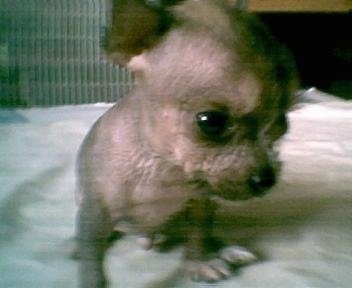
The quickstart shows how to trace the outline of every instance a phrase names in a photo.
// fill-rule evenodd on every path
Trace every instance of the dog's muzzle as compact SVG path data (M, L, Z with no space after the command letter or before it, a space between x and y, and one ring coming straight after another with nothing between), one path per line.
M252 176L247 180L247 184L250 188L252 191L253 196L261 196L265 194L265 192L275 185L277 179L276 172L273 167L267 166L252 174Z

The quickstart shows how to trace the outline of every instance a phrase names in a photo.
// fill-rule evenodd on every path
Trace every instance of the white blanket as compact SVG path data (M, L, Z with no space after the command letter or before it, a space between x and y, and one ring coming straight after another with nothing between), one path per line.
M292 288L319 287L333 288L352 287L352 102L335 101L302 105L290 113L291 128L282 144L282 158L284 162L282 178L275 189L264 198L233 204L225 203L223 215L230 215L238 228L220 227L220 234L248 243L264 257L262 261L239 270L234 277L215 285L196 283L183 279L174 279L172 275L181 262L181 249L161 254L154 251L144 251L137 245L134 237L128 237L117 243L109 253L106 268L113 283L112 287L264 287ZM76 206L74 200L74 167L76 152L85 134L93 123L110 105L90 105L41 109L13 110L0 110L0 287L13 288L26 288L77 287L77 262L69 258L74 229Z

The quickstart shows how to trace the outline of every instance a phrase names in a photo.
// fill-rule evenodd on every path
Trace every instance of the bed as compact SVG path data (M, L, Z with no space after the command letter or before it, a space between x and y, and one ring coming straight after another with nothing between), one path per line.
M135 235L127 237L113 246L107 260L106 267L114 287L260 287L281 287L290 288L317 287L336 288L351 287L352 277L352 103L328 96L316 91L310 91L311 95L289 113L290 131L283 140L281 146L281 157L283 161L283 170L280 181L270 194L263 198L237 203L224 203L224 208L218 214L219 219L227 219L217 232L220 236L246 243L262 256L262 260L250 266L238 270L233 278L216 284L196 283L174 276L181 261L181 248L164 253L139 249ZM95 104L46 108L0 110L0 287L15 288L30 288L77 287L77 262L70 257L72 251L76 209L74 194L75 177L74 172L75 158L79 145L92 124L111 104Z

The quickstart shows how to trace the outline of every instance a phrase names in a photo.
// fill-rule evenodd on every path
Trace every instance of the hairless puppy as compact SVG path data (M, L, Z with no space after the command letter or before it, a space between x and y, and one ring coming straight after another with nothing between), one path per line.
M145 245L152 247L158 245L156 235L163 235L165 239L176 238L184 244L184 273L196 281L218 281L231 275L233 265L247 264L255 260L254 254L237 246L226 247L213 236L214 220L214 211L221 208L216 199L225 199L231 201L244 200L263 195L275 184L280 167L274 143L287 131L286 113L290 105L292 92L297 84L294 61L283 45L279 44L259 20L243 9L243 1L214 0L154 1L130 0L114 0L112 7L112 18L106 41L106 51L111 60L120 65L124 65L134 72L136 83L131 92L120 100L96 122L85 139L79 152L77 169L78 179L77 199L79 206L77 221L78 254L80 258L80 288L106 287L108 282L103 269L104 258L114 231L124 232L131 229L146 239Z

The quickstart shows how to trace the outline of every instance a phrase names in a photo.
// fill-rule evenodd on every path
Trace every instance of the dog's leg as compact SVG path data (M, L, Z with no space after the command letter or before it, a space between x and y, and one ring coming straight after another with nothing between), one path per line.
M100 201L86 196L82 201L78 217L78 254L80 263L79 276L79 288L103 288L107 286L106 279L103 270L103 262L106 250L109 246L109 242L108 240L112 230L112 226L106 210Z
M196 281L215 282L228 277L231 275L230 268L225 261L215 257L213 253L217 253L222 244L215 240L212 235L214 217L215 205L207 196L201 196L201 197L190 202L187 218L187 222L190 227L188 236L188 240L185 247L185 263L184 270L186 275Z
M230 277L232 273L232 269L238 267L252 263L257 259L251 252L239 246L235 246L224 247L222 242L213 237L214 213L216 208L216 204L206 197L191 201L187 217L188 224L190 227L188 236L188 240L185 247L185 263L184 270L185 274L195 281L214 282Z

